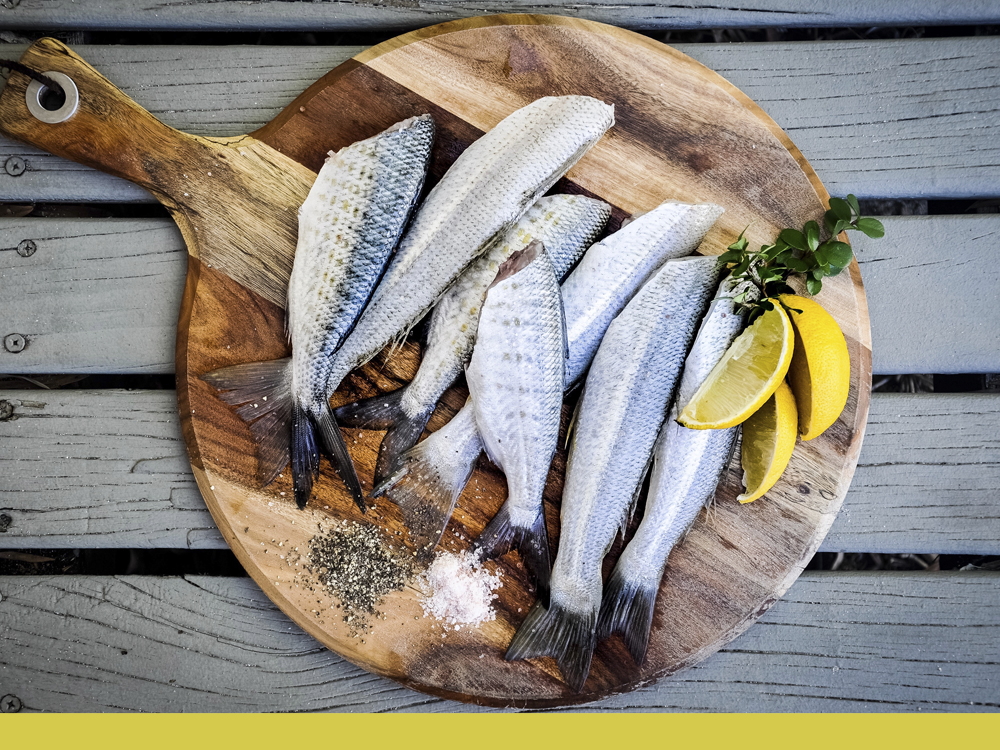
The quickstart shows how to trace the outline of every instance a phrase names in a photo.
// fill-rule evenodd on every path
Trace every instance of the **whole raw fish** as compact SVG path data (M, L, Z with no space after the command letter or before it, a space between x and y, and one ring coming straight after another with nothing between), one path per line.
M575 195L555 195L540 198L492 249L474 261L437 303L431 316L426 345L417 374L408 385L396 391L345 405L334 411L338 423L345 426L388 430L381 443L376 462L374 484L378 486L397 462L399 455L413 446L418 440L442 395L461 374L472 353L484 297L501 264L515 252L537 239L543 243L557 277L561 281L603 228L610 216L611 208L602 201Z
M544 656L554 656L568 685L580 692L589 672L602 589L601 563L619 531L626 525L649 465L654 444L664 419L697 325L717 284L719 268L715 258L699 256L668 261L642 288L608 327L586 378L571 439L563 492L559 548L551 574L549 605L537 602L515 635L505 657L510 660Z
M516 546L542 592L547 589L550 564L542 498L552 458L557 447L567 351L559 283L551 262L537 239L524 250L505 261L485 297L474 350L466 373L476 424L489 458L506 474L508 498L477 540L485 555L497 556Z
M702 509L713 497L719 480L729 461L739 428L716 430L694 430L683 427L676 420L683 405L687 404L743 328L744 318L733 303L735 284L731 278L724 280L701 326L686 360L678 391L656 443L650 487L643 518L635 534L621 555L604 589L596 636L600 641L616 632L621 633L636 663L642 663L647 648L656 597L670 551L687 531Z
M723 210L714 204L684 204L671 201L634 219L631 223L588 249L583 258L561 286L567 329L569 358L565 388L571 388L590 363L610 322L634 295L636 291L666 260L687 255L696 248ZM443 533L458 497L467 483L483 446L471 414L471 405L467 404L448 424L402 455L388 478L375 488L375 495L384 491L402 510L411 534L420 546L435 545Z
M332 394L351 370L365 363L394 340L402 340L416 322L427 313L472 261L494 247L525 211L588 151L614 122L613 107L589 96L543 97L507 116L460 155L420 206L384 276L355 327L331 360L327 383L327 396ZM338 465L342 476L357 481L353 463L348 459Z
M370 297L407 222L424 183L434 137L434 122L428 114L402 121L382 133L330 154L299 211L299 236L288 291L286 330L292 345L292 357L268 362L255 362L221 369L201 376L221 392L220 397L229 404L241 405L236 412L249 423L258 448L258 477L265 486L287 465L291 451L294 497L300 508L305 506L320 467L315 434L318 428L322 445L335 464L341 467L348 454L327 402L327 386L332 356L348 335ZM357 503L364 509L363 492L353 473L345 475Z

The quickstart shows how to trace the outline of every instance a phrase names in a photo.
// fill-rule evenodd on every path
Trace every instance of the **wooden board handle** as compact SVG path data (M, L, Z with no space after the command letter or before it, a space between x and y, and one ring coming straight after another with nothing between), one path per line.
M43 38L34 43L21 58L21 63L39 72L57 71L71 77L79 92L79 105L76 112L66 121L54 124L42 122L30 112L26 103L26 91L31 79L20 73L12 73L0 99L0 129L7 135L60 156L132 181L164 198L164 187L157 177L160 172L151 165L148 145L156 143L156 151L165 154L188 150L196 144L192 137L163 124L131 99L66 46L53 38Z
M70 77L80 93L77 111L60 123L46 123L32 115L25 98L31 78L13 72L0 98L0 132L57 155L131 181L149 190L166 206L182 231L190 254L216 268L276 305L283 306L297 235L297 211L316 177L312 171L248 135L214 139L183 133L160 122L59 41L46 37L34 43L21 58L21 63L41 73L53 71Z

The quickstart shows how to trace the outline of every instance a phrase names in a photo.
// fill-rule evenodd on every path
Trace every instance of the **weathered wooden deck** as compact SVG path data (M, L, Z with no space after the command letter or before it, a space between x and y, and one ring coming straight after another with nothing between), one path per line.
M0 695L17 695L26 711L147 710L165 711L472 710L416 693L350 666L303 634L244 577L45 576L0 576ZM685 672L634 693L587 706L583 710L968 711L1000 708L1000 572L852 572L807 572L756 625L720 653ZM852 192L863 198L967 199L1000 197L1000 36L908 39L677 45L742 88L786 130L834 195ZM0 423L0 511L12 518L0 549L103 548L211 549L224 547L190 475L172 391L0 391L14 412ZM0 338L18 332L29 342L21 353L0 350L1 373L172 374L175 324L187 260L180 234L168 219L56 219L0 218ZM861 460L845 505L822 547L825 551L1000 555L1000 393L959 394L874 394ZM1000 373L1000 214L886 217L886 239L853 238L866 287L872 323L874 373ZM78 45L81 55L165 123L203 135L233 135L261 126L315 79L359 50L356 46L222 46L162 44ZM26 34L105 29L131 33L222 30L391 33L483 11L481 4L259 3L24 0L0 11L0 28ZM581 3L566 12L631 28L656 29L999 24L1000 6L993 2L840 3L833 14L817 1L757 0L740 9L702 8L697 3ZM0 138L0 165L18 156L27 170L0 170L0 206L25 203L145 204L153 198L129 184ZM529 2L491 5L504 12L539 10ZM17 58L24 46L0 44L1 57ZM27 238L37 247L27 258L15 250Z

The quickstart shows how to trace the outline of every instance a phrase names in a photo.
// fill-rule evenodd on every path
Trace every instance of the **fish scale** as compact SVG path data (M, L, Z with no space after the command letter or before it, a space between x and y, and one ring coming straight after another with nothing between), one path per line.
M550 564L543 510L543 493L550 465L557 446L561 412L566 356L566 342L559 282L548 256L537 240L502 265L496 281L488 291L479 323L476 345L466 373L476 424L489 457L506 474L509 498L477 540L486 557L501 555L516 545L541 590L546 590ZM510 268L516 268L528 258L528 264L504 279Z
M664 419L698 322L715 287L719 269L715 258L695 256L668 261L641 289L609 326L589 370L580 401L569 451L563 491L559 548L551 574L549 606L537 602L512 640L507 655L508 660L554 655L568 684L579 692L589 671L602 588L601 564L605 555L628 518L649 465L654 444Z
M704 319L685 362L679 389L655 446L650 488L643 518L633 537L619 558L604 590L597 632L598 640L620 632L635 661L642 663L647 647L656 598L670 552L682 538L703 508L713 497L720 478L730 459L739 427L717 430L694 430L683 427L675 420L742 330L745 318L737 310L732 300L738 283L728 278L722 284Z

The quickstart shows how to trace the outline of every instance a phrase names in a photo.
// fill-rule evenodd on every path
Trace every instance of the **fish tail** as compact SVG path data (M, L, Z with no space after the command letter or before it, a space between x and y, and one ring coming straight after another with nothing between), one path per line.
M508 500L476 540L476 544L481 548L485 557L497 557L514 548L518 549L528 570L534 575L540 598L547 601L551 568L548 542L544 516L541 507L530 525L521 525L513 521Z
M387 479L397 464L401 455L417 443L433 411L433 407L413 415L408 414L404 402L406 387L393 392L344 405L334 412L337 422L346 426L388 430L380 445L375 467L374 482L377 486Z
M362 513L366 511L365 495L356 472L353 462L349 454L341 432L333 413L328 403L324 401L319 415L316 421L322 443L326 453L350 491L355 501ZM304 507L304 500L299 506Z
M291 358L248 363L222 368L205 374L200 377L216 389L221 400L236 407L236 412L248 425L256 445L258 459L257 476L262 486L268 486L289 463L292 432Z
M292 404L291 460L294 498L298 507L304 509L311 494L313 485L319 473L319 456L316 443L313 424L307 412L297 403Z
M547 608L542 602L536 602L513 638L505 656L507 661L546 656L551 656L555 658L566 682L574 691L581 692L589 672L593 653L596 646L595 626L596 608L586 612L572 611L551 601Z
M456 501L469 480L482 447L478 432L474 429L449 429L450 424L400 456L394 469L372 494L383 493L400 508L412 538L419 548L428 553L438 543L452 514Z
M621 568L616 567L605 586L597 626L597 639L602 640L616 633L620 634L636 664L642 665L647 650L653 617L655 600L658 592L658 585L634 580L626 576Z

